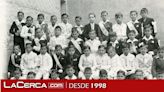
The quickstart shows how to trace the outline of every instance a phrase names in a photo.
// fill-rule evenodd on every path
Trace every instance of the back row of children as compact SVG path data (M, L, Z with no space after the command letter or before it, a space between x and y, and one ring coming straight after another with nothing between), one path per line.
M44 14L38 14L37 23L33 26L33 19L31 16L27 16L25 23L23 19L24 13L19 11L17 14L18 20L14 21L11 27L10 31L14 36L14 51L11 56L8 70L11 78L15 75L14 72L18 70L22 70L22 77L26 79L30 73L35 75L35 79L48 79L54 76L59 78L56 79L78 79L76 78L85 79L98 79L105 76L111 79L119 78L120 71L124 72L123 75L129 75L133 74L137 76L139 70L139 74L143 74L143 78L145 77L149 79L158 78L157 75L163 76L164 69L163 67L163 60L161 52L163 52L163 49L160 49L158 41L156 37L157 30L156 23L153 19L148 17L148 11L146 8L142 8L140 14L143 17L137 21L138 11L131 11L130 16L132 20L127 23L128 24L123 23L123 14L119 13L115 14L116 24L113 25L108 19L108 11L101 11L102 22L101 20L98 25L95 22L96 16L93 12L89 14L89 23L84 26L81 23L82 19L79 15L75 17L75 26L72 26L68 21L68 17L69 17L66 13L62 14L62 23L57 23L57 18L54 14L50 19L51 23L50 24L44 23ZM153 57L158 59L153 64ZM161 66L159 70L156 66ZM158 61L159 56L162 58Z

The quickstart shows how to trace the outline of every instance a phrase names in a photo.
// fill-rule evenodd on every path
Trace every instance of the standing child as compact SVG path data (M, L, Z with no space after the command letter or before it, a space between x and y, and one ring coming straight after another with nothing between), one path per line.
M100 29L99 25L95 23L96 15L93 13L89 13L88 17L89 15L89 23L88 24L84 26L84 31L82 35L83 39L83 40L87 41L85 40L89 39L89 35L90 31L95 30L96 36L100 37L98 38L101 39L100 30Z
M48 24L48 27L50 34L49 36L51 37L55 35L54 31L56 27L58 24L57 23L57 19L56 15L52 15L50 19L50 24Z
M74 75L75 71L73 66L69 65L67 65L66 70L66 74L65 79L70 80L74 80L78 78Z
M157 57L155 58L154 58L152 66L152 73L153 77L157 77L159 75L164 75L164 47L161 47L158 51Z
M106 11L102 11L101 14L102 21L99 22L99 26L101 30L101 35L102 41L108 40L108 37L110 36L108 36L111 31L112 33L112 23L108 21L110 20L106 19L108 18L108 12Z
M38 68L38 59L37 54L32 51L32 44L31 43L27 43L26 46L26 53L23 54L21 58L20 68L21 68L24 78L25 76L25 79L29 71L30 72L31 71L36 72L36 71Z
M38 59L39 63L39 67L38 72L36 76L36 79L41 79L43 76L43 79L49 79L49 74L51 69L53 65L52 56L51 58L50 54L47 53L47 48L49 48L45 45L42 45L41 47L40 54L38 56L39 61Z
M14 51L11 55L8 67L8 72L10 73L10 77L13 76L13 72L17 69L15 68L20 68L21 56L22 56L20 46L18 45L14 45Z
M129 31L128 36L128 38L126 42L127 42L130 47L129 50L130 48L130 53L134 54L135 56L138 52L138 47L139 41L135 38L136 34L134 30L130 30L132 31Z
M145 26L145 28L144 33L145 31L145 36L141 39L141 43L142 42L147 45L148 45L148 52L153 55L155 55L157 50L159 49L158 39L154 38L151 34L152 34L152 30L150 26L146 25L148 26Z
M90 46L91 50L92 53L96 53L98 50L98 46L102 44L101 43L100 41L96 36L96 32L94 31L90 31L89 34L89 41L88 39L85 43L86 46Z
M96 64L95 55L93 54L91 54L91 50L89 46L85 46L84 49L84 53L85 54L81 55L78 66L79 66L80 72L79 71L79 76L81 76L83 74L86 67L91 67L93 74L94 74L96 68Z
M81 37L82 34L84 30L84 26L81 24L82 18L80 16L76 16L75 19L76 26L75 24L74 29L75 27L78 32L80 37Z
M40 13L41 14L38 14L37 18L37 22L35 26L37 27L35 28L43 28L41 27L45 24L44 19L44 14Z
M21 52L24 53L25 51L24 44L24 40L20 35L22 28L25 24L24 15L25 14L21 11L20 10L17 14L17 18L12 24L11 28L10 29L10 33L14 35L14 45L19 45L21 49Z
M147 45L146 45L142 43L140 43L139 46L140 55L139 53L136 57L136 60L138 64L138 68L142 70L144 73L146 77L151 78L152 78L151 72L152 64L153 60L152 55L148 54L147 51Z
M127 38L126 31L127 33L127 26L124 22L123 24L123 14L121 13L116 13L115 16L116 24L114 24L112 28L115 33L116 31L116 33L118 37L117 39L120 40L125 40L123 39Z
M76 51L75 53L79 55L81 55L82 54L82 50L84 43L82 39L80 38L79 37L79 32L76 28L72 28L72 32L70 40L68 44L68 47L73 46L75 47Z
M139 39L141 39L143 36L141 24L137 19L138 15L138 12L134 10L135 11L130 11L130 15L131 21L130 20L127 24L127 36L131 30L134 30L136 34L136 38Z
M146 8L142 8L140 12L140 14L142 18L141 17L138 21L141 23L142 27L142 33L144 34L145 33L144 30L145 26L148 25L152 27L152 33L151 33L153 37L155 37L157 33L157 29L156 22L153 18L149 18L148 15L148 9Z
M34 40L35 32L35 26L33 24L33 18L31 16L27 16L26 21L26 25L22 27L22 32L21 30L20 36L24 38L25 45L27 43L32 43L33 38Z
M63 22L59 24L62 30L62 32L66 38L69 38L71 34L72 26L68 21L69 17L68 14L65 13L61 15L62 21Z

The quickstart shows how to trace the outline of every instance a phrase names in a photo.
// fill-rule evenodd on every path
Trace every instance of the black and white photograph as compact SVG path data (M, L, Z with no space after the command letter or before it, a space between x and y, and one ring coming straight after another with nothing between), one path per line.
M0 25L1 30L0 37L1 72L0 77L1 79L16 80L64 80L62 79L71 80L78 80L76 79L85 80L164 80L164 25L164 1L162 0L1 0L0 5L2 11L0 15L2 19Z

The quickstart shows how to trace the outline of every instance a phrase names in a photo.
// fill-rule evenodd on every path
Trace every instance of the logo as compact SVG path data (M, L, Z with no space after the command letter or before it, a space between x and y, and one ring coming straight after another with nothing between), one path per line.
M50 83L48 83L48 88L55 89L63 89L64 87L64 83L61 83L57 82L59 83L53 82L55 83L52 82Z

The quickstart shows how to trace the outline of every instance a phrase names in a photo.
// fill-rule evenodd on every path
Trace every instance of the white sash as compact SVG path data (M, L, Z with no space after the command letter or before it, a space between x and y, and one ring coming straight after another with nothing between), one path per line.
M138 32L132 23L133 22L128 22L127 25L130 30L134 30L136 34L137 36L138 34Z
M102 21L101 23L100 21L99 26L101 30L105 36L108 36L109 32L108 31L105 27ZM108 22L108 21L107 20L107 22Z
M58 65L61 69L63 68L62 65L60 64L59 59L57 57L55 53L53 54L53 57L54 57L56 64L56 66ZM57 67L56 68L57 68Z
M73 39L71 39L71 41L73 44L77 49L81 54L82 52L81 47L80 46L77 41L76 41Z

